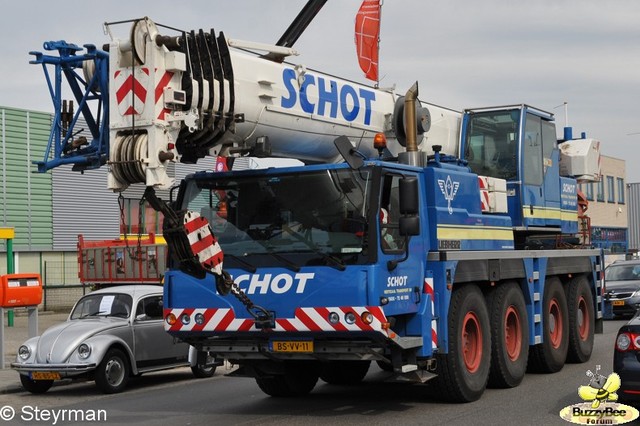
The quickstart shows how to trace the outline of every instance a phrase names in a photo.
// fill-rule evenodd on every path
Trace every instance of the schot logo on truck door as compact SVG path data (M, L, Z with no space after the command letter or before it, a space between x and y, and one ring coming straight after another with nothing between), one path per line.
M438 178L438 184L442 193L443 193L445 199L448 203L448 211L451 215L453 212L451 205L451 203L455 197L459 187L460 183L456 181L452 181L450 175L448 175L446 181Z

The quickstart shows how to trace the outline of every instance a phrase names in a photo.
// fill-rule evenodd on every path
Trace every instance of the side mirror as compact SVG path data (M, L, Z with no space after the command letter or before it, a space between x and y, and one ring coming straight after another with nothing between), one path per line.
M417 177L411 176L408 177L404 177L399 180L399 201L400 213L403 215L417 215L419 211L418 181Z
M420 221L417 215L411 216L404 216L399 218L399 234L403 236L408 236L419 235L420 231Z
M364 164L364 160L362 155L354 148L351 142L345 135L339 137L334 140L334 144L339 152L352 169L356 170L361 168Z
M409 241L409 236L419 235L420 231L420 222L419 213L420 209L419 200L419 189L417 177L412 176L406 177L399 179L399 208L401 215L399 219L399 234L405 237L405 243L404 247L405 251L403 258L388 261L387 266L389 271L394 270L398 264L408 259Z

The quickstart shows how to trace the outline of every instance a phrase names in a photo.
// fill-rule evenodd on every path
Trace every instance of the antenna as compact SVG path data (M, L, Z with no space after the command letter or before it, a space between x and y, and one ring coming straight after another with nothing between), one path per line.
M569 127L568 110L568 102L566 101L561 104L553 108L556 109L564 106L565 123L565 127Z

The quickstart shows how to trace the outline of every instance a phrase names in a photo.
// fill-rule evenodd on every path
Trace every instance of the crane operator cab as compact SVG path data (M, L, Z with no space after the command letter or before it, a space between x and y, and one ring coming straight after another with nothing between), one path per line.
M464 110L461 135L461 151L471 170L478 175L498 178L507 180L508 212L511 217L516 236L520 236L520 243L527 245L526 239L533 236L565 234L575 234L578 228L577 209L577 182L572 177L560 177L560 155L553 114L525 105Z

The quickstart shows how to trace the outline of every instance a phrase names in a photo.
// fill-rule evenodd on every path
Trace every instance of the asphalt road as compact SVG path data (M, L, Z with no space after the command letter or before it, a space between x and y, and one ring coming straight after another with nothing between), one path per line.
M271 398L261 392L253 379L223 377L223 367L210 379L192 379L189 369L183 369L151 374L133 380L125 393L103 396L92 383L81 383L52 388L46 395L33 395L23 393L0 396L0 406L11 406L17 414L10 424L98 424L119 425L123 424L144 425L313 425L318 424L357 425L397 424L408 425L568 425L558 414L563 407L582 402L577 393L578 386L589 383L586 371L600 364L604 375L611 372L615 334L624 321L606 321L604 334L596 335L594 353L587 364L568 364L557 374L528 375L519 387L512 389L488 389L479 401L467 404L444 404L433 399L424 386L384 381L390 376L373 365L363 384L356 386L333 386L320 382L311 394L302 398ZM77 423L77 411L69 414L68 410L82 410L86 422ZM92 422L88 420L92 414L101 415L101 421ZM63 414L72 421L62 421Z

